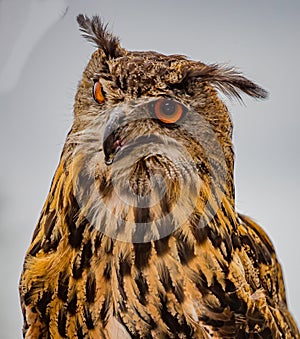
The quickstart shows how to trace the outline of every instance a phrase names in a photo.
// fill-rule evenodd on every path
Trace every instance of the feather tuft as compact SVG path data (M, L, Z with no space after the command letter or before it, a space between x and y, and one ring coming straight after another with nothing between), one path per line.
M107 28L107 24L104 24L98 16L94 16L90 18L85 15L81 14L77 16L77 21L83 36L85 38L90 42L95 43L98 48L103 50L105 54L108 58L116 58L123 55L123 50L120 46L120 42L118 37L114 36L111 32L109 32Z
M234 97L242 102L241 91L252 97L259 99L264 99L268 97L268 92L261 87L245 77L235 69L236 68L216 64L206 65L202 63L198 63L198 67L196 67L187 72L186 78L197 78L200 82L205 81L209 82L226 95L230 97Z

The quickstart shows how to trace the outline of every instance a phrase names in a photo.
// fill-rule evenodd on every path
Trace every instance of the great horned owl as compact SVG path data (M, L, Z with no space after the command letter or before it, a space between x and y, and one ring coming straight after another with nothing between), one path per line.
M98 17L89 18L79 14L78 22L85 37L97 45L79 84L74 107L74 121L66 141L57 170L26 256L20 283L20 291L24 322L23 334L25 338L285 338L299 338L299 333L295 323L287 308L281 269L270 240L261 228L249 218L236 212L235 208L233 175L234 159L232 140L232 122L227 108L218 96L218 91L239 98L242 92L256 98L265 98L266 92L232 68L192 61L181 55L165 55L154 52L131 52L121 47L118 38L112 35Z

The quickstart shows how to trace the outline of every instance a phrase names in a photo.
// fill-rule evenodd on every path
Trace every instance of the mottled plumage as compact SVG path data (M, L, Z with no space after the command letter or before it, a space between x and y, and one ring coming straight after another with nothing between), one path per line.
M80 14L78 21L83 35L97 46L79 84L74 107L74 121L68 136L48 195L26 256L20 283L20 291L24 322L24 338L124 338L300 338L295 322L287 309L282 273L272 244L262 229L248 217L238 214L235 209L233 172L234 158L232 139L232 124L228 110L218 96L217 90L240 99L243 92L255 98L265 98L266 92L232 68L193 61L179 55L166 56L155 52L130 52L120 46L119 39L109 33L98 17L88 18Z

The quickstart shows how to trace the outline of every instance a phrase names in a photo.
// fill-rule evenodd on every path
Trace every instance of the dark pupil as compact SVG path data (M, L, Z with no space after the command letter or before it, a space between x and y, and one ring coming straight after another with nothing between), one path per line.
M170 115L174 114L174 113L176 109L175 103L174 102L170 100L167 100L163 102L161 106L161 110L164 115Z

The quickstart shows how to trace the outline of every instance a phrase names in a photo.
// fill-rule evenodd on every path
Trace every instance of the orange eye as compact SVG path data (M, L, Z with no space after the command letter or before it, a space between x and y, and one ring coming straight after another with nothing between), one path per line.
M103 104L105 100L104 94L103 93L102 86L99 80L95 80L93 88L93 97L95 101L99 104Z
M166 124L173 124L179 122L185 115L187 110L185 106L174 100L170 99L161 98L153 103L152 101L152 109L153 113L157 119Z

